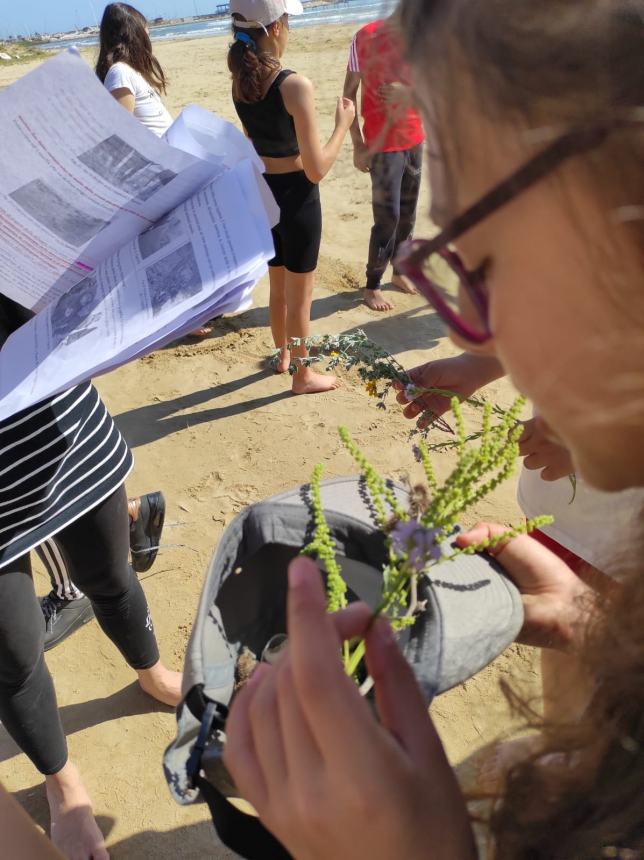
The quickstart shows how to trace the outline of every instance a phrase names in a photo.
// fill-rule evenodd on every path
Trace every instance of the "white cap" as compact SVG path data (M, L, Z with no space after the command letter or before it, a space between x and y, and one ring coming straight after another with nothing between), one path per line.
M295 15L303 14L303 7L300 0L230 0L230 15L238 14L243 17L246 21L236 21L234 26L240 26L244 28L252 28L253 24L257 28L264 28L280 19L284 14Z

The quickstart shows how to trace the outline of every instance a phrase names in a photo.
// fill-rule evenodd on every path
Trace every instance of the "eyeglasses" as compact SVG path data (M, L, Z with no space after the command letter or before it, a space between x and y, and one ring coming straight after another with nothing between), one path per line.
M637 116L572 131L559 137L453 220L446 228L430 240L410 240L402 246L395 261L396 269L411 280L420 293L426 298L444 322L464 340L473 344L483 344L492 337L489 321L487 292L484 269L468 270L451 244L462 235L540 180L569 158L596 148L617 128L642 124ZM446 269L451 271L452 277L444 276L441 284L434 273ZM448 284L456 282L458 290L450 289ZM467 306L467 316L463 312L463 306Z

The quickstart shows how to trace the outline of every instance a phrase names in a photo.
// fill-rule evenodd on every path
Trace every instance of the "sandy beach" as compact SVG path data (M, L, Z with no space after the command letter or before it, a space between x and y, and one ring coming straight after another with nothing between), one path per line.
M180 669L206 566L223 528L244 505L307 481L316 462L324 463L327 476L352 473L352 465L337 436L336 427L345 423L381 473L397 478L409 472L412 462L409 426L391 400L387 411L378 410L355 375L342 375L342 388L327 395L294 398L286 381L264 369L272 345L267 316L267 279L258 288L253 309L218 322L212 336L203 342L175 344L98 380L98 387L135 456L135 469L127 485L130 495L162 488L169 504L163 550L144 581L163 657L172 668ZM92 622L47 656L54 678L71 755L82 771L113 859L226 858L234 856L216 841L206 806L178 807L171 799L161 771L161 754L174 733L174 713L144 696L114 647ZM384 315L365 308L360 294L371 219L369 177L354 170L350 145L346 143L336 166L321 186L324 222L322 250L313 309L313 333L340 332L360 328L408 366L455 352L437 319L421 298L390 292L395 311ZM538 695L538 654L516 645L476 678L438 699L431 709L452 760L456 762L512 724L498 685L500 678L521 681L528 692ZM171 81L166 103L173 116L192 102L235 121L225 60L227 37L165 43L154 48ZM285 64L309 76L315 84L322 136L331 132L336 99L341 90L353 26L331 27L293 31ZM0 728L0 779L45 830L49 815L40 776ZM471 513L470 522L483 518L507 523L520 519L513 479ZM427 190L422 188L416 235L430 234ZM510 386L502 381L491 386L487 395L505 406L514 397ZM0 89L29 71L29 65L0 69ZM450 470L451 455L437 455L437 470L442 477ZM39 594L47 591L48 581L38 572L36 584Z

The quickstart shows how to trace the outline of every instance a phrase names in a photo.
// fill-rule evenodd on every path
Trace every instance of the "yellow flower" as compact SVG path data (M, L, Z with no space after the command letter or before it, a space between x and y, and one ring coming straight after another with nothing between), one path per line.
M368 394L375 397L378 396L377 385L375 380L368 380L366 383L366 389Z
M332 351L330 354L331 357L335 357L339 355L340 354L336 351Z

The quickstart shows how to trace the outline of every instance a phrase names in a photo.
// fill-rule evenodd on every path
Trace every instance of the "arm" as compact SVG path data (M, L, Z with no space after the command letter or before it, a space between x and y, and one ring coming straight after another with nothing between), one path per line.
M524 624L516 641L538 647L574 652L583 647L587 629L597 609L593 590L557 556L528 535L521 535L505 543L490 548L486 551L495 557L520 590L524 609ZM470 531L457 536L456 543L462 547L479 544L489 538L505 534L505 526L480 522Z
M353 143L354 153L353 159L355 168L363 172L368 172L370 164L370 153L364 141L359 122L357 103L357 95L362 80L360 72L353 71L348 69L346 73L343 91L344 97L349 99L354 103L355 116L350 129L350 135Z
M135 96L128 88L123 87L111 90L111 95L116 99L118 103L122 105L128 112L133 113L135 105Z
M63 860L62 855L57 851L49 840L44 836L22 808L8 792L0 784L0 831L3 835L3 856L10 857L14 860Z
M354 118L354 110L351 101L340 98L336 109L335 126L333 133L325 145L321 145L315 111L313 86L307 78L295 74L288 77L280 87L286 109L293 118L304 170L310 182L319 183L329 171L336 159L345 136Z

